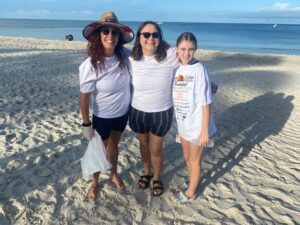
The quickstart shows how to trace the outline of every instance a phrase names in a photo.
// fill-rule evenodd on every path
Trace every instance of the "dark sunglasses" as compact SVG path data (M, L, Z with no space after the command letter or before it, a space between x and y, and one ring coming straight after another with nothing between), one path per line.
M109 35L110 32L112 34L112 36L117 37L120 33L121 32L117 29L102 28L101 30L100 28L100 31L103 35L107 36L105 35Z
M159 38L160 37L160 33L158 32L152 32L154 33L146 32L142 32L144 33L139 33L146 39L147 39L151 36L154 38Z

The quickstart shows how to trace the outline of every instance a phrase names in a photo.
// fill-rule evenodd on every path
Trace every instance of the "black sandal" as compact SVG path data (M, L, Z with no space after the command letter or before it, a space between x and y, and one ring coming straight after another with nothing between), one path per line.
M157 180L153 180L152 191L152 195L155 196L161 196L163 194L164 190L164 189L162 181Z
M151 178L152 180L153 175L141 175L139 180L138 182L138 186L140 189L144 189L143 190L148 188L150 184Z

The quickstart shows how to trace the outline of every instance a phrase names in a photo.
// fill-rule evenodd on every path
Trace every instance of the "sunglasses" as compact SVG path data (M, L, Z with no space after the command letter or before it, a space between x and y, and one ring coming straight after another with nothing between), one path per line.
M144 33L139 33L146 39L150 38L151 35L153 38L159 38L160 37L160 33L158 32L152 32L154 33L146 32L142 32Z
M112 34L112 36L117 37L120 33L121 32L117 29L101 28L103 29L100 29L101 34L105 35L105 36L109 35L110 32Z

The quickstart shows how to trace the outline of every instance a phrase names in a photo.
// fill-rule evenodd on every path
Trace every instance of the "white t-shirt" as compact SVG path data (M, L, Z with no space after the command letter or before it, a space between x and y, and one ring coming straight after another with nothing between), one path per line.
M131 97L130 88L130 74L126 65L124 69L120 69L118 61L116 55L111 57L105 57L105 69L103 71L99 71L97 75L91 63L91 57L87 58L80 66L79 68L80 88L80 92L85 93L92 93L92 104L93 114L98 117L105 118L116 118L121 116L125 114L129 109L130 101Z
M173 97L175 113L177 123L178 127L178 132L180 136L187 140L194 142L195 140L199 140L200 135L202 126L202 106L208 105L212 103L211 84L210 77L205 67L199 62L192 65L180 65L175 74L174 82L173 87ZM216 132L216 128L211 114L210 119L209 132L209 136L211 136Z
M129 57L131 63L132 77L133 91L132 102L132 106L137 109L146 112L158 112L167 110L173 106L172 97L172 87L174 70L179 66L179 61L174 48L167 49L167 56L162 62L158 62L155 58L155 56L143 56L140 61L136 61Z

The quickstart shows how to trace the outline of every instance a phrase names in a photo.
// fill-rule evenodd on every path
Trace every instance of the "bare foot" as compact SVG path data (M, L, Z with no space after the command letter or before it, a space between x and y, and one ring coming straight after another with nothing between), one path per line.
M119 176L117 175L112 175L111 179L113 184L114 184L117 189L120 190L124 188L125 186L123 182Z
M184 191L184 195L185 195L190 198L195 198L196 197L196 193L191 191L189 188Z
M92 201L95 202L96 198L96 194L98 193L96 193L98 188L98 184L92 184L90 187L86 196L86 198L88 201Z

